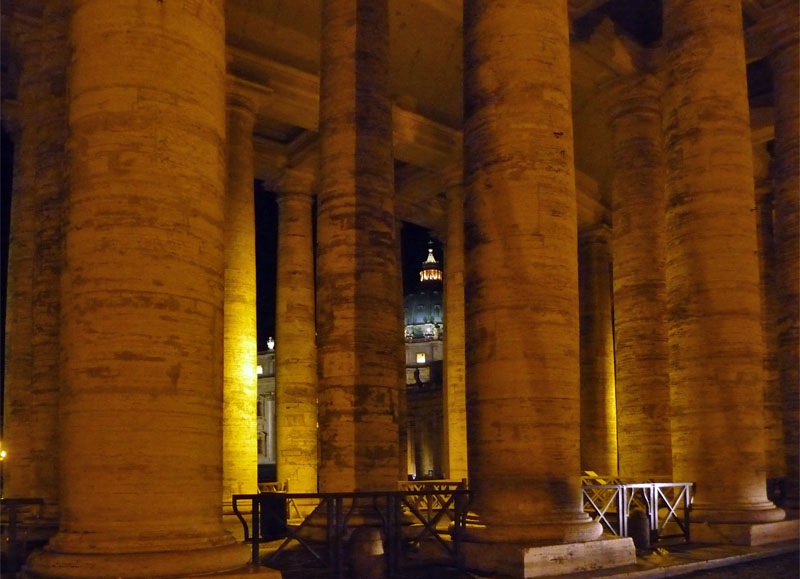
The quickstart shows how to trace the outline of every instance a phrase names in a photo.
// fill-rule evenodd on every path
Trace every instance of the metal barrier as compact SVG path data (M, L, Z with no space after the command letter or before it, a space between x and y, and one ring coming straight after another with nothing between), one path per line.
M290 520L303 519L300 509L293 499L288 496L289 488L288 481L284 481L282 482L264 482L258 483L258 488L260 493L277 493L286 495L285 507L286 509L286 518Z
M405 553L414 545L426 539L436 544L455 565L459 565L460 543L466 521L469 491L463 489L335 493L278 493L288 499L310 499L318 502L316 508L298 525L291 525L275 516L275 510L269 504L271 493L233 496L233 509L244 528L244 541L252 544L252 563L256 566L260 565L259 545L273 539L262 536L262 517L267 517L285 529L285 539L263 563L273 565L291 542L296 542L322 567L328 569L332 578L341 579L345 577L345 544L350 532L359 525L351 523L352 514L358 513L361 521L366 517L373 517L383 533L384 550L390 575L394 576L398 571ZM248 502L251 510L249 524L239 512L239 502ZM441 530L436 527L446 517L453 521L451 530Z
M467 489L466 478L461 481L441 480L406 481L398 482L398 490L405 492L418 511L424 512L429 519L433 517L437 511L443 509L450 499L452 491ZM447 520L455 523L453 512L445 508L444 513Z
M595 520L599 521L608 532L618 536L629 536L628 518L637 507L647 514L652 540L683 537L687 543L690 539L690 516L692 483L675 483L651 482L628 484L584 484L583 489L584 511L592 515ZM667 535L667 527L672 522L681 532ZM678 512L682 507L682 517Z

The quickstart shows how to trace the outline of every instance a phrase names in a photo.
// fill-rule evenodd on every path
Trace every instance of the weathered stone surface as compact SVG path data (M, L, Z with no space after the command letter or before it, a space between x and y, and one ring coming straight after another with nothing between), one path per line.
M317 366L315 334L314 268L312 238L313 181L300 175L290 174L284 178L278 200L279 214L276 307L276 383L277 481L288 481L289 492L306 493L317 493Z
M405 427L403 334L398 232L394 211L391 129L391 106L388 90L388 10L385 0L326 0L323 5L321 104L320 117L320 191L318 197L317 324L318 339L320 454L319 477L320 490L327 492L392 489L407 467L398 442Z
M68 1L50 0L43 4L41 18L16 39L24 61L18 96L23 116L19 135L12 204L6 333L3 447L9 455L3 462L3 495L7 497L41 497L46 501L41 520L37 524L57 526L59 497L58 418L60 336L60 276L63 263L62 232L67 170L66 139L68 128L65 72L69 58L68 43Z
M621 537L580 543L527 547L519 545L488 545L476 543L464 543L462 547L467 568L480 569L506 577L519 578L549 577L636 564L636 552L632 539L628 537Z
M620 476L641 479L653 476L668 476L672 474L668 353L666 315L665 262L666 257L664 155L662 142L660 85L654 77L640 76L614 86L611 120L613 144L613 266L616 387Z
M257 492L257 433L256 412L257 388L256 359L257 355L256 306L255 229L253 171L253 129L256 113L263 93L247 83L229 78L227 113L228 174L225 213L225 240L223 398L222 444L223 454L223 503L227 509L231 501L231 495Z
M800 325L800 94L800 41L798 37L798 10L790 10L778 39L778 45L771 59L774 79L776 103L774 188L776 250L777 257L776 270L780 311L778 320L779 360L784 408L784 424L788 488L787 505L794 509L800 509L800 342L798 337Z
M692 525L692 540L699 543L748 545L753 546L800 539L800 519L788 519L787 520L768 523L754 524L719 524L701 523Z
M471 532L471 541L583 541L597 538L602 530L582 512L580 482L580 443L577 231L570 90L569 35L566 2L548 0L499 2L472 0L464 4L465 50L465 271L467 399L470 483L474 493L474 509L487 528Z
M617 476L617 419L614 368L614 349L611 294L612 290L609 232L603 226L579 236L580 365L580 428L581 470L588 470L607 476Z
M767 522L781 519L785 514L766 499L764 467L762 356L756 229L753 210L754 198L752 148L749 141L749 122L740 3L727 0L667 0L664 5L665 64L667 80L664 105L665 148L667 155L667 281L671 383L673 468L675 479L696 482L693 519L721 522Z
M778 357L777 321L779 311L775 266L776 257L775 252L773 209L773 196L771 191L758 190L769 186L762 183L760 188L757 178L756 183L756 207L762 322L762 332L764 348L763 355L764 407L766 477L773 478L786 476L784 424L785 410L780 381L780 369Z
M462 171L459 164L455 183L447 189L447 229L444 280L444 301L446 326L444 352L444 365L445 383L443 391L444 431L444 460L447 477L452 480L462 480L468 476L467 450L467 430L465 386L464 285L464 194L461 175Z
M225 97L224 16L221 4L210 0L184 4L89 0L74 3L71 22L69 211L66 229L66 263L62 279L62 377L60 404L61 528L46 550L34 554L27 563L32 575L48 577L158 577L210 573L244 566L250 554L221 529L221 438L225 167ZM109 55L113 55L117 66L109 66Z

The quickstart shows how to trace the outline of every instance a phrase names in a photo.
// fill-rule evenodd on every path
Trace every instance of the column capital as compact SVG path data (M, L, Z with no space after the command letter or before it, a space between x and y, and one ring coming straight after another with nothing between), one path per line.
M590 229L579 231L579 245L600 244L608 244L611 239L611 235L612 231L611 227L605 224L599 224Z
M274 91L269 87L228 74L227 79L227 105L229 110L234 109L243 111L250 114L254 117L264 105Z
M774 194L771 180L762 180L755 183L755 202L757 206L762 206L767 204L771 207L774 201Z
M463 186L464 178L463 167L463 163L460 159L459 162L449 165L439 170L439 175L441 179L443 187L448 190L455 187Z
M760 44L767 52L766 56L771 59L788 47L795 46L800 42L800 25L798 12L795 0L782 0L771 6L759 20L756 25L747 30L746 34L751 44ZM756 42L756 37L760 42Z
M24 123L23 115L24 113L23 108L18 100L3 100L3 117L0 121L3 127L9 134L15 145L19 146Z
M288 169L278 178L277 189L277 200L279 204L288 198L308 200L309 202L312 200L317 183L317 176L314 172L295 169Z
M612 122L617 119L637 112L648 111L661 113L661 104L660 100L663 89L663 81L658 75L648 73L625 76L617 78L601 87L598 91L597 102L607 111Z

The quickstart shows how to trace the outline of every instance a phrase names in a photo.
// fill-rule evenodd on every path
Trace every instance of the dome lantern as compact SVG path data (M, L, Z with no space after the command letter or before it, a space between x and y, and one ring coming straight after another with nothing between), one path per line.
M435 281L442 282L442 272L440 267L433 254L432 242L429 242L428 254L426 260L422 262L422 268L420 271L420 282Z

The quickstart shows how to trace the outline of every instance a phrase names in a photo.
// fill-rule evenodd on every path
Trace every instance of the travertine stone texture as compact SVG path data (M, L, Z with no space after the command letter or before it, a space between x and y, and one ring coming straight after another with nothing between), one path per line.
M609 245L610 233L606 227L600 226L579 236L580 369L580 430L581 470L589 470L605 476L617 476L617 424L614 367L614 346L611 295L612 291L611 252Z
M319 484L323 492L392 489L406 469L400 430L405 430L404 399L404 350L402 324L402 287L400 274L398 232L394 212L391 108L388 79L388 8L385 0L324 0L323 5L322 56L320 112L320 190L318 198L317 321L318 336L320 457Z
M569 37L566 1L560 0L511 1L469 0L464 3L465 51L465 270L467 401L470 484L474 492L474 509L487 528L470 530L470 540L494 542L579 541L596 539L602 530L581 509L577 227L571 108Z
M252 133L256 114L262 96L256 88L236 79L229 79L227 102L227 164L228 176L225 209L224 331L222 444L223 452L223 504L230 504L232 494L257 492L257 374L255 231Z
M42 519L35 524L57 526L59 494L58 439L60 277L63 261L62 218L66 189L67 159L65 146L67 131L66 67L69 59L67 1L51 0L44 4L41 18L35 27L17 39L24 63L18 94L23 116L15 168L9 259L9 285L6 326L5 411L3 446L9 456L4 461L3 497L42 497L46 502Z
M796 544L800 536L800 519L787 519L782 521L755 525L737 524L702 524L692 523L692 540L699 543L723 543L753 546L792 541Z
M670 356L673 468L675 479L696 482L692 517L701 521L754 523L780 520L785 514L766 499L763 418L762 344L752 157L740 2L733 0L667 0L664 4L664 28L666 88L664 102L667 208L667 252L666 273Z
M278 198L279 212L276 307L276 377L277 475L279 481L288 481L290 492L317 493L317 366L315 332L315 285L312 234L313 179L300 174L289 173L283 180Z
M788 490L788 505L795 510L800 507L799 487L800 475L800 343L797 336L800 323L800 133L800 71L798 29L798 12L796 7L787 11L790 16L784 24L785 29L781 31L779 45L771 58L776 99L774 189L775 195L775 226L780 315L778 319L779 358L785 410L785 435Z
M455 182L447 188L446 195L447 209L447 225L445 249L444 292L445 323L444 354L444 376L445 386L443 390L444 432L443 440L444 444L443 455L446 476L452 480L461 480L468 477L467 448L467 430L465 388L464 263L464 193L462 179L462 168L460 164L454 176Z
M521 545L488 545L469 543L463 545L464 557L468 567L481 569L492 574L515 578L551 577L582 573L588 576L591 571L636 564L636 550L630 537L613 537L580 544L527 546Z
M668 345L667 340L665 271L666 247L665 212L665 160L662 139L661 86L653 76L639 76L614 86L614 104L610 112L613 146L612 222L613 286L618 436L620 476L638 479L672 475Z
M761 320L764 349L763 354L764 409L766 478L786 476L786 469L784 443L784 407L780 381L780 372L778 362L778 346L776 322L779 311L775 272L775 251L773 213L773 196L768 183L760 183L756 179L756 207L761 303L762 316Z
M70 37L73 50L69 73L70 162L69 203L65 232L66 264L62 276L62 383L60 403L61 528L48 547L27 560L30 574L45 577L165 577L209 573L243 566L250 550L234 542L221 527L221 441L225 167L225 85L224 16L222 4L211 0L188 3L85 0L73 2Z

